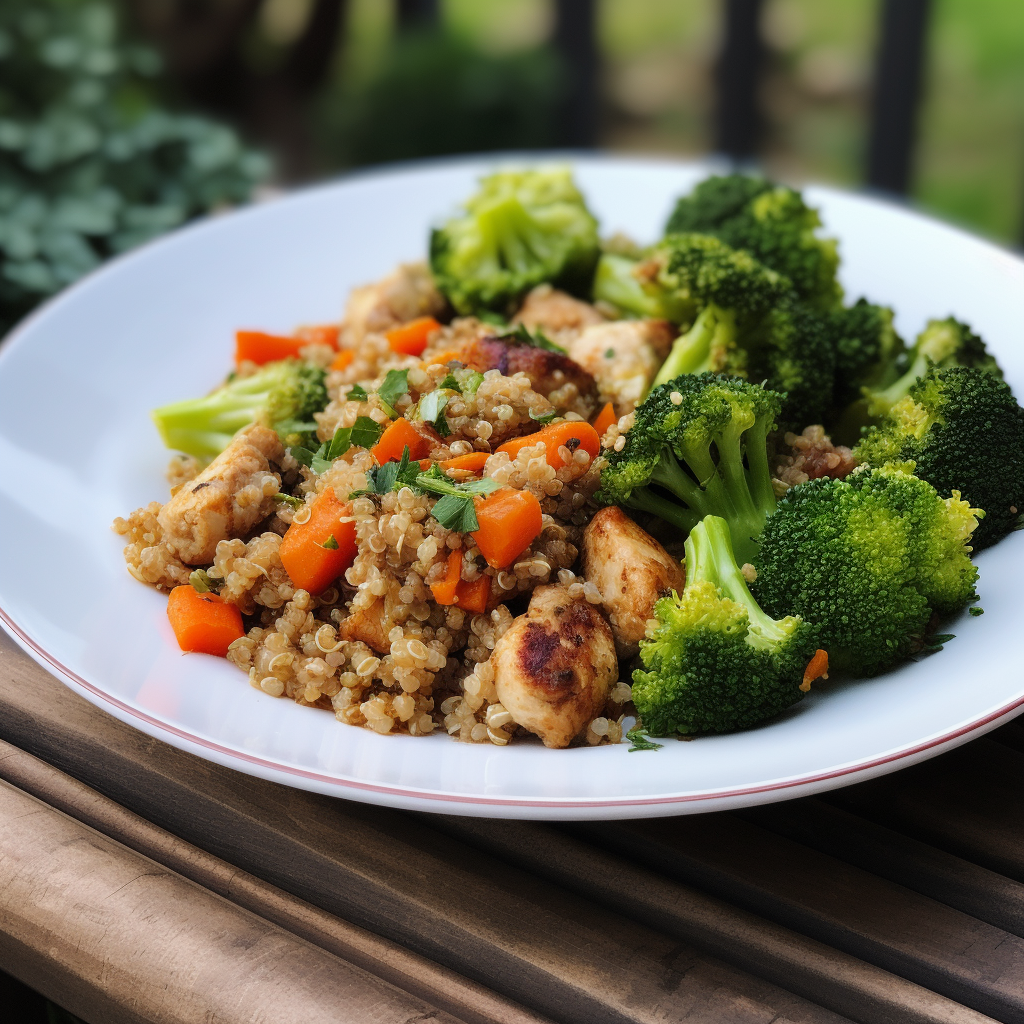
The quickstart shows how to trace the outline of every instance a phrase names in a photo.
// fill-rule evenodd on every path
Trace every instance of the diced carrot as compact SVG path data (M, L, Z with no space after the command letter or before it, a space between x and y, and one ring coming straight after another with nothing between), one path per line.
M241 330L236 332L236 344L235 359L236 365L240 365L245 361L250 361L260 365L273 361L298 356L300 350L310 342L301 338L280 336L258 331Z
M314 501L309 519L302 523L292 522L280 544L280 556L282 564L295 585L311 594L317 594L324 590L353 563L357 552L356 528L354 522L340 522L341 518L348 515L350 506L338 500L332 488L328 488ZM324 547L331 542L331 537L337 546Z
M459 349L448 349L436 353L432 353L425 361L430 365L438 364L443 365L454 360L464 361L464 352Z
M828 653L824 650L818 649L805 669L799 689L805 692L809 691L812 683L819 678L827 678L828 672Z
M510 565L530 544L542 530L542 513L538 499L529 491L501 489L476 504L476 511L479 527L472 535L485 559L494 568L503 569Z
M340 324L324 324L301 327L295 334L301 337L305 344L313 344L326 345L336 349L340 333Z
M205 653L225 658L229 644L245 635L241 615L237 607L224 601L219 595L212 593L199 593L190 584L174 587L169 596L167 614L179 646L183 651Z
M394 352L407 355L420 356L427 346L429 336L442 326L438 321L431 317L421 317L405 323L386 332L385 336Z
M419 465L421 472L427 472L431 467L433 463L429 458L419 460Z
M346 369L354 361L354 351L350 349L340 349L337 354L329 365L329 369L333 371L338 371Z
M384 431L379 441L371 450L378 463L382 465L391 460L401 460L405 447L409 447L409 460L420 460L428 455L430 447L428 440L418 433L412 425L404 418L399 418L390 424Z
M520 450L543 442L546 448L548 464L557 470L567 465L559 453L559 449L564 446L572 453L581 449L587 452L593 460L600 451L600 436L593 426L583 421L563 421L559 423L550 424L532 434L510 440L498 447L497 452L507 452L511 460L515 460Z
M472 581L460 580L457 586L457 593L455 604L461 609L478 614L486 612L491 589L491 579L485 574Z
M441 462L442 470L464 470L476 473L482 471L489 456L487 452L471 452Z
M612 403L608 401L593 422L594 429L601 438L611 425L617 422L618 418L615 414L614 408Z
M461 578L463 551L459 549L451 552L448 557L445 575L440 582L431 585L431 590L437 604L444 605L451 605L456 603L457 591Z

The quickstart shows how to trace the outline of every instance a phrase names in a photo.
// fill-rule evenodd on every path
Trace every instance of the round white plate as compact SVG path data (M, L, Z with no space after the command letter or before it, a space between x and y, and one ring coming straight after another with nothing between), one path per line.
M36 660L96 705L154 737L237 770L301 788L389 806L472 815L575 819L672 815L761 803L827 790L910 765L980 735L1024 709L1024 680L1018 664L1024 607L1019 595L1024 535L1016 534L978 557L984 617L963 616L949 628L957 636L942 653L873 680L823 686L782 719L757 730L688 742L666 740L658 752L629 753L626 746L551 751L529 741L504 748L456 743L447 737L382 736L340 724L330 715L261 694L227 661L179 652L165 616L166 597L138 583L126 572L111 520L168 493L162 474L168 458L147 415L153 407L212 388L230 367L233 330L250 326L275 331L338 318L350 287L383 276L396 262L423 258L429 226L471 192L477 175L514 157L427 164L351 178L190 227L114 262L62 294L23 324L0 351L0 622ZM900 333L912 338L929 316L957 315L973 324L987 340L1019 395L1024 392L1024 262L989 244L901 208L823 187L806 190L841 246L846 293L895 306ZM643 241L656 238L674 199L707 173L708 167L643 160L574 156L577 178L605 233L622 230Z

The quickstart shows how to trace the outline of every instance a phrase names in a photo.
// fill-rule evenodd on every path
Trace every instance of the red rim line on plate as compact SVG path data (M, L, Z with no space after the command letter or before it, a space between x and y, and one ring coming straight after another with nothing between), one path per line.
M606 800L546 800L472 796L420 791L349 780L271 761L205 739L145 713L106 693L60 662L23 630L4 609L0 607L0 620L11 634L60 674L121 711L158 729L223 755L276 771L335 786L405 798L483 805L547 808L580 808L621 807L678 804L765 793L814 784L898 761L967 735L995 721L1024 704L1024 695L972 724L896 753L827 772L755 786L693 794L659 797Z

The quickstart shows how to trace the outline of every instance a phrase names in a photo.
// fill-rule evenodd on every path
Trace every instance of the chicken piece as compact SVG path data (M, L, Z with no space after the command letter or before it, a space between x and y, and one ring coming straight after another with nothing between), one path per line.
M395 623L392 617L393 602L383 597L379 597L367 608L354 611L341 621L338 632L339 639L362 642L380 654L387 654L390 650L389 634Z
M162 508L158 517L165 541L184 563L191 565L209 564L213 561L218 541L242 537L274 510L273 496L280 492L281 478L270 466L283 458L284 451L277 433L256 423L239 432L225 449L194 479L180 488Z
M521 323L531 330L541 329L551 340L565 346L577 337L583 329L589 326L604 323L605 319L593 306L547 284L543 284L530 291L512 322Z
M342 327L342 342L345 347L356 347L367 333L382 333L400 324L421 316L439 316L446 310L446 302L435 286L427 264L421 262L401 265L380 281L353 289L348 302Z
M635 523L617 507L605 507L597 513L583 533L582 558L586 581L596 584L603 597L602 608L608 617L619 657L627 660L638 653L640 641L645 635L647 621L654 616L654 605L660 597L672 591L681 593L685 585L685 573L681 563L670 555L661 544Z
M569 356L593 376L597 383L601 403L611 401L620 416L631 412L643 398L668 354L676 332L667 320L648 319L614 321L589 326L567 345Z
M557 585L545 585L534 590L527 613L517 617L495 646L491 660L498 698L516 723L538 735L548 748L565 748L604 706L609 691L619 675L611 629L599 611L583 599L570 599L565 589Z

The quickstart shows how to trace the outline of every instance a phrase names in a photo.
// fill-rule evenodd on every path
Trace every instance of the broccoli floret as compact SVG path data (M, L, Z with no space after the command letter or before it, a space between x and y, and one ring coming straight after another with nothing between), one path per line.
M891 383L886 386L868 387L864 392L869 417L876 419L885 414L897 402L905 396L918 378L923 377L930 367L947 368L953 366L972 367L989 373L1001 379L1003 374L995 360L988 352L982 339L966 324L951 317L943 320L931 320L916 340L914 346L906 356L907 368Z
M547 281L580 296L589 290L599 253L598 223L589 211L567 167L541 170L503 171L482 179L479 191L466 202L464 212L430 234L430 264L437 286L461 315L489 311L507 316L512 314L520 297L531 288Z
M825 310L837 307L842 300L842 290L837 280L838 255L836 240L816 237L815 230L822 225L817 211L807 206L799 192L758 177L735 174L708 178L688 196L680 198L666 226L666 233L697 232L714 235L735 248L750 252L762 263L788 277L801 300Z
M955 493L944 500L929 483L901 468L860 469L843 480L817 478L790 489L766 523L760 539L753 593L768 615L795 614L817 624L832 667L858 675L873 675L923 647L932 613L951 614L964 606L973 596L978 571L971 562L969 542L980 513Z
M791 289L788 280L760 263L747 253L734 250L713 236L697 234L668 235L660 242L646 250L641 258L635 261L621 255L603 254L594 281L594 297L612 304L629 314L645 317L661 317L678 324L691 324L705 307L712 303L734 314L741 329L755 320Z
M683 374L697 374L706 372L723 373L745 376L747 367L747 351L739 345L735 314L711 303L700 313L690 330L676 339L666 360L653 381L653 387L665 383Z
M862 297L852 306L834 311L827 316L827 324L836 363L835 384L833 402L835 408L840 409L859 398L863 387L878 389L889 386L899 377L902 369L899 362L905 351L905 344L893 328L893 312L890 308L874 305Z
M943 370L932 368L912 385L908 394L894 405L880 425L869 430L853 454L861 461L874 466L913 461L916 475L932 484L944 498L958 491L967 502L986 511L973 536L975 549L990 545L1017 527L1024 507L1024 413L1006 383L989 372L967 367L953 367Z
M804 672L817 651L816 627L792 615L777 621L764 613L751 595L732 550L728 523L711 515L695 525L685 543L686 585L682 594L663 597L654 608L658 624L650 638L640 644L643 667L633 672L632 696L645 728L653 735L716 733L752 727L778 714L805 696Z
M708 514L725 517L732 532L734 550L742 562L752 562L764 521L776 506L767 456L767 435L778 417L782 395L742 380L705 373L681 376L654 389L636 409L634 424L624 436L624 447L608 453L597 499L605 504L622 505L652 513L687 532Z
M204 459L212 458L225 449L237 431L256 421L277 430L285 442L299 444L317 429L312 413L322 411L328 403L324 371L294 358L267 363L250 376L233 378L212 393L202 397L176 402L154 410L152 417L167 447Z

